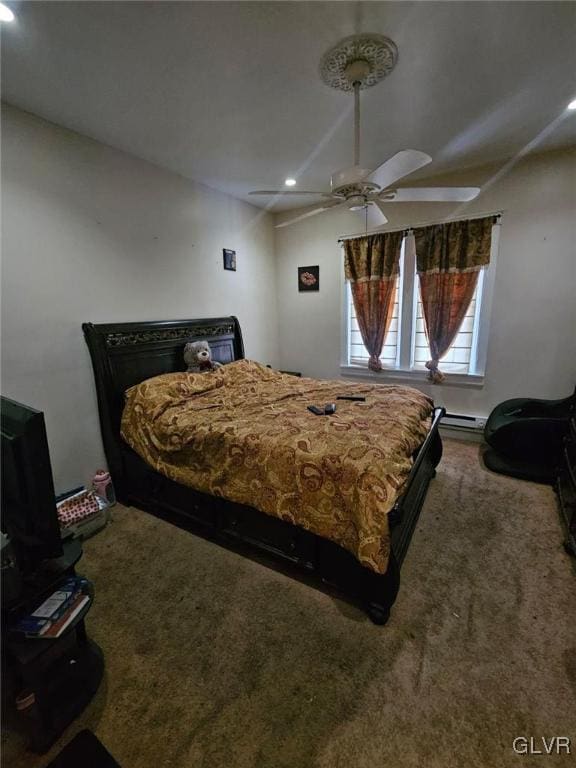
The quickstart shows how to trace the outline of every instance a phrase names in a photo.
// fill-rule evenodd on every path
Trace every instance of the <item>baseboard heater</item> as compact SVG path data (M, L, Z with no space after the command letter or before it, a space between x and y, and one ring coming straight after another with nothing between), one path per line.
M480 434L482 433L486 424L487 417L472 416L446 413L441 422L440 427Z

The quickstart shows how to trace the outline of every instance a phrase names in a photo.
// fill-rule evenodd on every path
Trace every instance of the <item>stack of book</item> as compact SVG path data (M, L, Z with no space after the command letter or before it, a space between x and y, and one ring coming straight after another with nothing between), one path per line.
M55 592L31 613L23 617L11 627L12 633L29 638L36 638L49 639L59 637L73 621L91 599L87 593L88 581L82 577L71 577Z

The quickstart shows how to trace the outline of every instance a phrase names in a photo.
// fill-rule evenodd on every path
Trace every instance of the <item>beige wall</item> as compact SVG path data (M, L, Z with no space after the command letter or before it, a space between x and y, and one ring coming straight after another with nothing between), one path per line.
M90 360L80 327L83 321L104 322L237 315L243 331L247 356L263 362L277 363L277 319L275 303L275 271L271 216L256 208L12 108L3 107L2 132L2 393L45 412L55 483L58 490L88 481L94 470L104 463ZM222 270L222 247L237 250L237 273Z
M485 382L482 388L424 385L420 386L451 412L482 416L487 415L494 405L509 397L528 395L554 398L570 394L576 383L576 151L533 155L506 169L495 166L433 179L430 183L483 186L481 196L466 206L389 204L390 230L451 215L504 210L500 236ZM276 231L276 248L281 367L320 377L340 376L342 303L341 253L337 241L341 235L362 232L362 217L356 214L328 212ZM320 264L320 293L297 293L297 266ZM293 211L279 215L278 220L294 215Z

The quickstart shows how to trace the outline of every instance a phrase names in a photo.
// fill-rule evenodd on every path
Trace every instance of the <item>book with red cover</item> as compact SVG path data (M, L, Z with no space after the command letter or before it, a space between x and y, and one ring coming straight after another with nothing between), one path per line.
M44 636L51 626L60 620L63 615L68 615L70 607L79 595L87 588L88 582L84 577L74 576L69 578L54 592L47 598L31 613L19 619L10 629L11 633L28 637Z
M56 638L60 636L82 609L90 600L90 597L84 593L80 593L72 603L67 611L60 617L58 621L54 622L50 628L39 637L42 639L47 639Z

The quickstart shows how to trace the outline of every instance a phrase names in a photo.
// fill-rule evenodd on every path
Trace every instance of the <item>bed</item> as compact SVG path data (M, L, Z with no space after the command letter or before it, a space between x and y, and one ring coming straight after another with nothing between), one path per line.
M119 500L154 514L201 535L337 593L362 607L375 624L385 624L398 592L401 568L429 485L442 452L438 428L444 409L429 406L424 428L421 393L405 388L420 416L406 415L413 428L406 434L399 431L403 410L400 388L389 387L388 412L382 407L369 411L383 387L342 382L324 382L287 376L245 359L240 325L235 317L122 324L83 324L83 329L93 364L104 448ZM379 416L386 419L386 431L395 432L407 455L392 459L385 450L376 454L399 470L384 474L389 484L359 497L353 481L347 498L333 464L344 460L346 441L335 437L353 423L370 432L364 441L374 445ZM185 376L182 352L186 342L207 339L214 359L225 365L215 373ZM375 505L366 531L358 533L359 526L342 525L342 508L355 502L369 507L374 494L390 498L385 507ZM312 462L306 462L306 450L318 454L318 445L329 437L333 441L326 457L328 496L318 495ZM251 439L267 453L252 456L251 492L228 457L244 452ZM330 402L338 390L345 394L366 394L366 402L339 401L337 415L316 417L306 411L306 404ZM276 466L301 471L300 494L290 494L291 472L284 471L283 485L268 483L263 472L269 456ZM238 410L240 399L247 411L232 429L227 417ZM173 408L182 391L186 396L182 412ZM152 436L142 427L155 420L149 414L157 415ZM250 436L241 432L251 418L254 423ZM167 430L168 422L180 424L175 436ZM239 398L233 386L252 395ZM205 430L201 441L195 440L201 426ZM360 463L361 479L370 475ZM397 495L389 494L397 484ZM355 466L348 461L346 471Z

